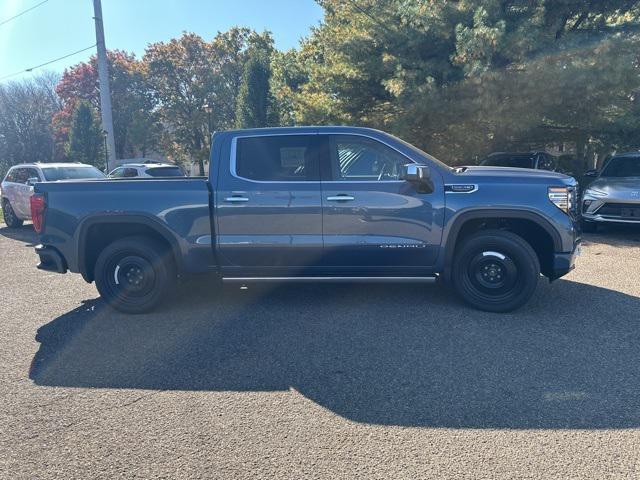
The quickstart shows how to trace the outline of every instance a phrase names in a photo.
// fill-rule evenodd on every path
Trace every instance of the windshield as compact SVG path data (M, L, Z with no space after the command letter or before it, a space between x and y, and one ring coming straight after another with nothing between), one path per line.
M41 168L46 181L74 180L87 179L102 179L106 178L105 174L96 168L89 166L66 166L62 167L47 167Z
M534 168L534 157L530 156L496 156L492 157L487 157L480 165L487 166L511 167L520 168Z
M614 157L606 165L601 174L602 177L640 177L640 157Z

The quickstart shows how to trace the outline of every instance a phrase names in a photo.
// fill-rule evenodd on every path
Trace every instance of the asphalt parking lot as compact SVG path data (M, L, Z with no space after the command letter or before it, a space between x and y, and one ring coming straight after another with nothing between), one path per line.
M130 317L112 311L98 300L96 290L77 275L61 275L36 271L30 226L14 231L0 225L0 387L0 478L9 478L477 478L640 478L640 230L624 229L588 236L576 271L551 285L543 278L531 303L520 311L506 315L477 312L466 307L437 285L296 285L214 289L202 279L183 285L170 303L157 313Z

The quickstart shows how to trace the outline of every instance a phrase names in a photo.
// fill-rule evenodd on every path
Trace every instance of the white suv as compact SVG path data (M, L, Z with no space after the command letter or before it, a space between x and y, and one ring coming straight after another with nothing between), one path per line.
M119 166L109 173L109 178L123 178L176 177L183 177L186 175L178 165L154 162L144 162L142 163L129 163Z
M31 216L30 209L30 198L33 192L33 185L38 182L52 182L64 180L84 180L105 179L105 175L98 169L90 165L78 163L35 163L16 165L10 168L1 184L1 200L5 223L10 227L20 227L24 220L30 220Z

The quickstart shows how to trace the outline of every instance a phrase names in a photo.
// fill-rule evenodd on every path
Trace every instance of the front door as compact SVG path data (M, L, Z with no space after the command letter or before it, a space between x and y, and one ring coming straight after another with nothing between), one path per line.
M226 276L263 275L267 276L300 275L320 263L322 252L322 215L318 153L319 135L313 133L298 135L272 135L237 137L230 140L231 160L221 159L216 194L217 223L219 248Z
M325 137L329 152L323 160L329 164L329 168L323 168L323 193L324 264L328 267L342 270L351 268L356 274L387 275L399 276L427 274L435 263L441 240L444 193L441 180L434 171L434 192L427 194L417 192L411 184L398 179L402 166L412 162L407 156L376 139L361 136L334 134Z

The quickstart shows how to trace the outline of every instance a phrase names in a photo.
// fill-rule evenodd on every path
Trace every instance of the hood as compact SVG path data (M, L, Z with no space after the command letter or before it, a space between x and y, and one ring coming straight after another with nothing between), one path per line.
M461 168L464 169L455 174L461 177L487 177L502 178L527 179L564 181L573 180L572 177L560 173L545 170L508 167L484 166L470 166Z
M587 189L593 188L607 193L612 197L618 197L628 199L635 199L640 200L640 177L601 177L596 180L587 187Z

